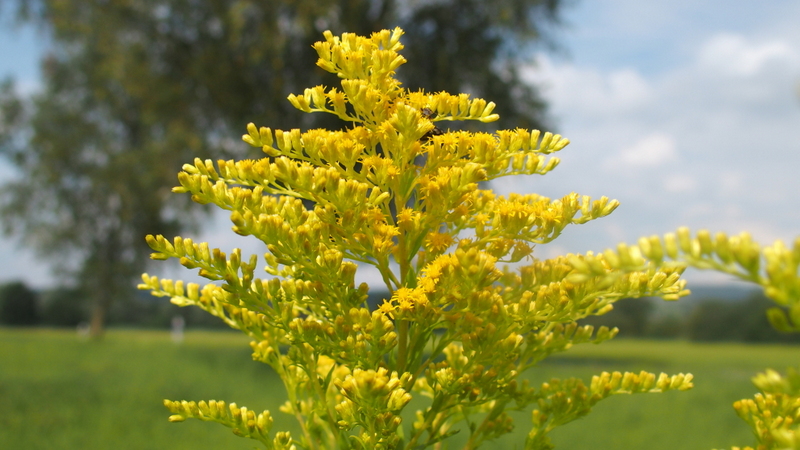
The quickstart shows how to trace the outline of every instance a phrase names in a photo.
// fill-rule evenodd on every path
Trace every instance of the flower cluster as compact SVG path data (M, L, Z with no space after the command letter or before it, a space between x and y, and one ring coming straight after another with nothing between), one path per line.
M253 359L270 365L281 378L290 399L279 409L299 419L302 436L270 435L271 417L218 402L166 402L174 421L190 417L219 422L272 448L418 449L434 446L459 431L468 436L465 448L471 449L512 430L508 409L533 409L533 428L525 444L528 449L552 448L546 435L553 428L586 414L597 401L616 393L658 392L691 388L691 375L600 374L587 386L579 380L554 381L531 387L523 373L545 358L581 343L599 343L614 337L618 330L579 325L579 319L607 312L619 298L653 296L675 299L688 293L680 277L684 264L662 264L654 244L637 252L535 259L535 246L555 240L566 227L604 217L617 208L617 201L571 194L555 200L534 194L499 196L480 183L509 175L545 175L560 162L554 155L569 143L562 136L520 129L493 132L441 131L442 121L495 121L494 103L466 95L405 90L393 75L405 59L399 54L401 29L379 31L368 37L325 34L325 40L316 44L320 67L341 77L340 88L312 87L288 100L301 111L331 113L350 124L343 130L275 130L250 124L242 140L264 152L260 158L237 161L196 161L183 167L175 193L189 193L194 201L229 210L234 232L260 240L266 247L263 264L267 277L257 277L258 256L244 260L239 248L228 253L183 238L147 237L155 259L175 258L211 281L205 287L144 275L141 287L180 305L198 306L252 337ZM379 306L366 302L371 287L354 281L359 266L374 266L389 294ZM404 424L401 413L412 404L417 408L414 424ZM645 265L645 255L658 263Z
M676 233L640 239L637 245L620 244L615 252L609 249L599 255L570 256L569 261L574 270L569 278L578 282L582 280L601 276L612 282L627 273L652 272L670 267L681 268L688 266L719 271L761 286L765 294L777 304L767 311L767 317L775 329L785 332L800 332L800 238L796 239L791 249L779 240L770 246L763 248L746 233L730 237L721 232L713 235L707 230L699 230L694 238L688 228L679 228ZM771 369L753 378L753 382L760 392L752 399L744 399L734 403L735 412L749 424L758 442L757 450L800 450L800 372L790 367L785 377ZM754 450L751 446L743 450Z

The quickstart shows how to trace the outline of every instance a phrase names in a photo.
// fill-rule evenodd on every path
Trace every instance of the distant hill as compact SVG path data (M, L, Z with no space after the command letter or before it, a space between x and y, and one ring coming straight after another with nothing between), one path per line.
M759 287L751 285L725 284L727 285L688 285L689 288L692 293L681 300L685 301L720 300L740 301L744 300L756 292L761 290Z
M655 303L655 308L652 313L655 318L667 316L686 318L698 304L708 301L720 301L741 302L756 293L760 291L759 287L742 283L732 284L710 284L706 285L689 283L688 287L691 292L690 296L684 297L677 301L663 301L657 298L653 299Z

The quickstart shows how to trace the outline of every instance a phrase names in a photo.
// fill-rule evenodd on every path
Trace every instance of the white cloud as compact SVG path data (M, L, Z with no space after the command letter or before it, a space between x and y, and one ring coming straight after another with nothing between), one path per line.
M693 191L697 186L697 180L693 177L684 173L669 174L664 180L663 187L665 191L673 193L684 193Z
M751 42L743 36L729 33L721 33L712 37L702 45L697 57L700 68L724 75L748 77L752 76L763 70L772 63L796 66L798 61L798 54L787 41L773 40L766 42Z
M599 71L566 64L559 64L543 54L537 60L536 67L524 72L527 80L542 87L546 96L550 98L558 98L558 109L567 111L571 113L601 116L611 113L616 114L632 112L646 104L652 99L651 88L646 80L636 71L630 68L622 68L606 74Z
M628 166L641 167L655 167L677 159L677 152L675 139L668 135L660 132L655 132L635 142L631 145L624 148L619 152L619 159L614 159Z
M581 192L595 196L604 195L620 200L621 207L599 223L567 230L558 242L563 250L575 252L612 247L619 242L634 242L641 236L665 233L684 225L696 230L703 228L734 234L748 229L757 240L766 244L775 239L791 240L800 233L800 176L800 102L796 93L800 79L800 33L762 34L710 32L675 64L660 72L648 73L625 61L609 69L542 58L536 78L546 81L544 94L559 121L559 131L573 142L563 153L561 167L543 182L536 178L527 186L513 185L515 191ZM712 280L704 272L695 278Z
M734 195L740 192L744 182L744 176L739 172L729 172L725 171L718 175L717 180L720 191L724 194L729 194Z

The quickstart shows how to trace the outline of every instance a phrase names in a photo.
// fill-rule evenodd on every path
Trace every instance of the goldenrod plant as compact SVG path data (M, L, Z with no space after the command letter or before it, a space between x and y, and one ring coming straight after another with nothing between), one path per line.
M765 294L777 304L767 311L767 317L775 329L785 332L800 332L800 279L797 274L800 263L800 238L796 239L791 248L779 241L763 249L747 232L731 238L723 233L713 234L706 230L698 231L694 237L688 228L681 228L676 233L639 239L637 245L620 244L616 250L607 250L601 254L571 255L567 258L575 270L566 278L577 283L600 276L612 283L625 273L640 273L688 266L719 271L761 286ZM744 450L800 450L800 374L797 369L789 368L785 377L770 369L753 377L753 382L760 392L752 399L743 399L734 403L735 412L750 425L757 442L756 447L744 447Z
M267 246L262 264L256 254L244 260L240 248L227 253L180 237L147 236L155 259L179 258L181 264L211 281L203 286L144 275L141 287L183 306L196 305L250 336L254 360L270 365L283 381L289 399L279 410L297 418L301 435L272 430L272 415L219 401L165 401L172 422L193 418L221 423L271 449L406 449L439 448L456 432L464 436L464 449L473 449L513 430L508 410L531 410L532 424L524 449L553 449L548 432L587 414L595 403L611 395L691 389L692 374L601 373L587 383L579 379L554 380L534 387L523 375L546 357L581 343L600 343L614 337L618 330L578 325L580 319L610 311L616 299L656 295L671 301L688 294L681 276L687 262L666 262L651 239L645 250L627 246L617 253L537 259L534 246L554 241L567 225L584 223L610 214L619 203L604 197L596 200L573 193L556 200L533 194L496 195L479 183L510 175L545 175L560 162L554 155L569 143L561 136L532 130L500 130L493 133L443 130L445 121L495 121L494 104L465 94L430 93L402 88L394 73L406 60L400 55L402 30L394 28L363 37L346 33L339 37L327 32L315 46L320 67L341 77L341 88L312 87L288 99L300 111L332 113L347 123L343 130L275 130L250 124L242 140L264 151L262 157L239 161L196 161L183 167L175 193L190 193L194 201L229 210L234 232L260 240ZM357 269L372 265L389 295L378 306L366 303L370 286L355 283ZM267 274L261 279L255 273L262 265ZM694 265L706 255L702 246Z

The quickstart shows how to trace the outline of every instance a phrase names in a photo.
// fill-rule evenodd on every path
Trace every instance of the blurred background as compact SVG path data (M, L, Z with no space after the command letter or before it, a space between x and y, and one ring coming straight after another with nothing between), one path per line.
M496 102L502 120L481 129L523 127L550 130L568 137L572 142L559 156L563 163L547 177L512 178L491 183L497 192L535 192L557 199L571 192L618 199L622 205L610 217L567 229L554 243L536 248L536 258L602 249L685 226L735 234L747 230L763 245L778 239L791 243L800 232L800 44L800 3L789 0L758 1L552 0L360 0L85 1L10 0L0 3L0 223L0 323L14 326L77 327L98 338L106 328L169 328L179 316L188 329L220 328L219 321L199 311L178 308L133 289L141 272L196 281L186 270L161 262L150 267L144 234L184 235L227 251L235 247L260 255L265 250L231 232L227 216L168 193L182 164L195 158L252 158L253 150L239 139L249 121L274 128L341 127L332 118L298 113L285 101L288 94L316 84L337 85L336 78L315 67L316 56L310 46L325 31L366 33L384 28L403 26L406 63L398 72L406 87L469 93ZM797 339L771 331L762 312L769 302L750 287L714 273L687 272L693 296L677 303L623 300L612 313L586 322L619 326L625 338L794 343ZM751 370L720 368L747 386ZM19 335L6 329L2 342L11 347ZM0 425L20 427L11 416L0 416ZM363 269L358 278L372 282L376 275ZM630 442L603 448L636 448Z

